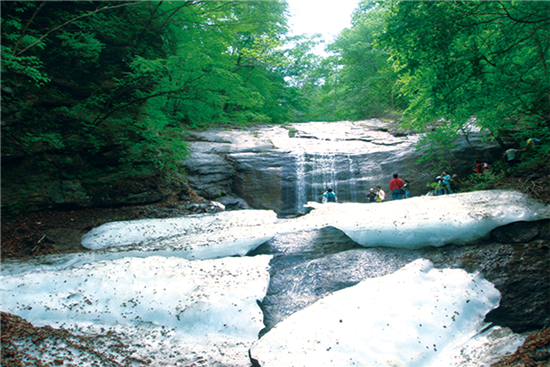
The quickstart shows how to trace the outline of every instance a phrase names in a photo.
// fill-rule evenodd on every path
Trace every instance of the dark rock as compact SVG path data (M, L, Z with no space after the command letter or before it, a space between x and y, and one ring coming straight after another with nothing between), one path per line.
M224 205L227 211L232 210L242 210L251 209L251 208L245 200L241 198L233 196L225 196L218 198L217 201Z
M234 173L234 169L232 163L226 160L223 155L211 154L195 153L185 160L184 166L187 173L187 179L191 187L201 196L211 200L221 196L230 194L232 192L231 185Z
M550 251L550 247L548 239L540 239L524 244L501 244L495 243L466 246L463 254L459 256L460 260L458 267L471 271L479 272L488 280L492 282L501 294L500 306L486 316L486 321L510 328L517 333L539 329L550 324Z
M543 220L545 221L527 222L516 222L497 228L491 232L491 238L500 243L523 243L531 241L540 236L548 236L550 233L550 220Z

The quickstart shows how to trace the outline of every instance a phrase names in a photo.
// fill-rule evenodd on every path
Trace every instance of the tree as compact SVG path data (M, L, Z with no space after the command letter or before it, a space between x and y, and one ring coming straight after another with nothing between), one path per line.
M347 111L346 119L361 119L380 116L403 108L403 103L395 98L397 93L394 86L397 80L397 76L388 60L389 56L389 50L377 42L377 37L382 31L386 14L386 5L382 4L378 6L370 1L363 1L353 14L352 27L341 32L333 44L329 45L328 49L340 56L339 62L342 66L339 72L339 85L342 90L341 104L343 110Z
M382 32L387 11L385 3L379 4L366 0L360 2L352 17L352 28L344 29L333 42L326 47L330 55L310 66L307 75L315 75L315 82L310 84L307 89L303 87L304 93L310 98L310 108L306 118L313 120L356 120L380 116L400 110L405 107L403 101L398 98L396 87L397 75L388 60L390 52L386 46L378 42L378 34Z
M400 74L401 92L411 101L404 120L409 126L422 131L428 131L435 125L454 133L464 130L474 119L476 124L490 133L504 146L506 138L512 137L518 141L535 134L547 142L550 137L550 81L547 62L550 58L550 4L546 2L491 2L485 1L419 2L397 1L391 3L382 42L391 48L393 61Z
M240 2L187 0L179 2L150 1L146 2L91 1L37 2L2 2L2 129L2 153L4 157L76 152L86 162L76 174L94 176L94 170L118 170L120 166L139 168L152 164L167 173L178 169L180 160L188 153L180 134L187 128L205 127L222 123L279 122L287 118L288 110L278 102L288 89L277 69L283 55L277 50L286 29L285 16L286 3L258 1ZM61 171L70 168L56 167Z

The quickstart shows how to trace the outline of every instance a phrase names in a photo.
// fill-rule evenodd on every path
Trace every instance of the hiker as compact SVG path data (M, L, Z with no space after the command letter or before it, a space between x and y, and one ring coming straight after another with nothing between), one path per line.
M524 150L524 151L528 151L536 146L540 145L540 140L537 138L529 138L528 137L526 146Z
M478 161L474 161L475 166L474 171L477 174L482 174L483 170L483 165L482 163Z
M446 194L453 194L453 192L451 189L451 175L445 171L443 171L441 175L443 189L443 193Z
M393 174L393 178L390 182L389 187L389 192L390 192L392 196L392 200L401 200L403 194L404 194L402 189L405 184L406 183L402 180L398 178L398 174L396 173L397 174Z
M376 202L377 194L375 193L373 188L372 187L367 195L368 201L369 202Z
M436 178L437 184L434 188L434 196L438 196L443 195L443 186L441 176L437 176Z
M323 194L323 203L332 202L337 202L337 198L335 194L332 189L333 188L328 188Z
M526 150L510 148L505 151L503 156L502 159L507 163L509 167L513 167L514 166L520 161L518 157L519 153L524 151Z
M386 197L386 195L384 191L382 190L380 186L377 186L377 197L376 201L378 202L382 202L385 201Z
M410 183L407 179L403 179L403 180L405 183L405 184L402 189L404 193L405 197L406 198L410 198Z

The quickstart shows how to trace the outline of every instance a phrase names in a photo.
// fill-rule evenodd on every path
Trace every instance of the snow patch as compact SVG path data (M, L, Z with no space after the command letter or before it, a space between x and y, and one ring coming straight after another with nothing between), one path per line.
M287 318L252 345L251 355L262 367L273 366L340 366L345 365L382 366L441 366L437 362L439 356L462 345L486 326L483 320L486 313L498 306L500 295L491 283L476 275L469 274L462 270L435 269L429 261L420 259L387 276L367 279L355 286L338 291Z
M503 190L490 190L432 197L427 196L379 203L360 204L352 203L326 205L307 203L316 209L307 215L288 222L280 231L291 233L300 229L311 229L332 226L341 230L357 243L367 247L384 246L400 248L416 248L428 246L438 247L448 244L467 244L488 236L493 229L511 223L521 221L532 221L550 218L550 207L530 199L520 192Z
M23 275L2 277L2 310L20 316L37 326L50 325L56 328L63 328L77 334L104 335L107 331L124 335L123 342L131 346L140 359L153 359L156 365L173 365L178 361L186 361L185 355L202 355L207 362L239 366L249 366L248 349L263 327L263 315L256 302L265 297L269 280L268 267L271 256L264 256L197 261L152 256L145 259L133 258L97 262L71 269L30 272Z
M118 251L128 251L137 249L141 251L169 251L174 256L178 256L189 259L204 259L238 255L243 256L251 250L275 236L276 230L272 224L277 220L275 212L266 210L247 210L245 211L231 211L218 213L211 215L195 215L179 218L157 219L149 219L108 223L94 229L82 237L82 245L86 248L94 250L114 248Z

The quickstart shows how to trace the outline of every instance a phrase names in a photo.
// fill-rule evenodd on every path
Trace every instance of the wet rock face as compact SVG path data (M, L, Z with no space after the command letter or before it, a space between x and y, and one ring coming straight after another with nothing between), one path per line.
M498 242L503 243L521 243L528 242L540 236L544 236L550 233L550 220L545 221L529 222L516 222L496 229L491 233L491 237Z
M472 247L462 256L460 266L470 271L480 271L486 279L492 282L501 293L500 306L487 315L486 321L509 327L517 333L539 329L550 325L550 278L550 241L549 220L530 223L516 223L493 230L493 236L511 240L516 243L499 243L483 244ZM529 242L517 243L520 238L533 237L536 231L540 232Z
M79 165L83 161L76 158L60 155L52 154L38 158L34 157L25 157L20 161L2 162L2 209L12 213L37 211L49 209L65 209L103 207L107 206L140 205L158 202L168 197L169 193L181 191L183 182L168 181L161 176L153 166L142 166L139 171L123 170L116 172L99 169L95 171L93 179L82 173L82 169ZM73 162L63 174L51 167L65 166L67 161ZM40 163L40 159L47 161L49 166ZM70 177L66 172L74 172Z
M548 279L550 272L550 254L548 242L536 241L523 245L503 245L497 256L501 257L501 261L485 265L483 271L484 276L493 283L501 293L502 297L499 307L487 315L486 321L508 326L517 333L538 329L550 324L550 302L548 298L550 291L550 285Z

